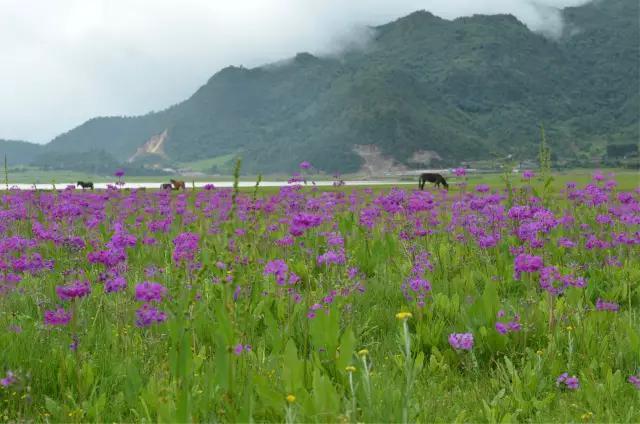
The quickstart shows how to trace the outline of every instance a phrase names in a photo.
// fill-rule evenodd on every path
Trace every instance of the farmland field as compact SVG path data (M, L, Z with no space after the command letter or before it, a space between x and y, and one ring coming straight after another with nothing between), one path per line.
M640 188L636 176L596 172L587 178L564 175L552 179L512 175L508 187L495 176L475 182L460 174L458 184L448 192L402 187L321 189L303 185L240 191L213 187L179 192L119 190L4 191L0 211L0 415L5 421L322 422L640 422Z

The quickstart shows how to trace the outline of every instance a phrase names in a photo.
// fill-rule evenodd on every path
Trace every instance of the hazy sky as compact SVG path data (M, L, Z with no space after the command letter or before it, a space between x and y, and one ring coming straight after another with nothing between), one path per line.
M557 33L562 25L557 8L587 3L580 0L224 0L0 0L0 138L45 142L94 116L139 114L161 109L187 98L215 72L227 65L255 66L289 57L302 50L320 54L333 51L366 25L376 25L398 18L416 10L424 9L447 19L478 13L513 13L533 30Z

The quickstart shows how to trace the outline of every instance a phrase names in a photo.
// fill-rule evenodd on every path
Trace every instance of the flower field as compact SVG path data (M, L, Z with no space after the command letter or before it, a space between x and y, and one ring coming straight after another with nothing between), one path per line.
M10 190L1 193L0 224L0 418L6 421L321 422L640 422L640 187L620 188L614 176L596 172L588 183L555 185L528 172L505 185L475 184L459 172L461 183L447 192L409 188L367 189L340 187L324 190L297 182L276 191L223 189L212 186L183 192L126 190L119 185L103 191L63 190L52 192Z

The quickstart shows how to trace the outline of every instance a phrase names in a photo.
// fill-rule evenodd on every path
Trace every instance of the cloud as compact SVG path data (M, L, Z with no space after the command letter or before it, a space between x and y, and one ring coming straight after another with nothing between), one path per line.
M563 27L559 8L584 4L585 0L223 0L46 0L0 0L0 94L0 137L44 142L94 116L140 114L164 108L188 97L215 72L227 65L255 66L292 56L301 51L323 54L339 51L349 44L364 44L368 38L367 26L385 23L422 8L447 19L474 14L512 13L536 31L556 36Z

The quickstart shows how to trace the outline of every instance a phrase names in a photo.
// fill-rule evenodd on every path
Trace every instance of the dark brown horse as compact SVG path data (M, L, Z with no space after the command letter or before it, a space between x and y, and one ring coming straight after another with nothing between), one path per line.
M181 189L186 190L186 186L184 181L176 180L171 179L170 181L173 186L175 190L177 190Z
M76 185L82 187L83 191L85 188L89 188L92 190L94 189L94 185L93 182L90 182L78 181Z
M442 175L437 173L422 173L419 178L419 187L422 191L426 182L435 183L435 187L439 187L441 183L444 187L444 188L448 190L448 185L446 181Z
M171 190L173 187L171 183L164 183L159 187L163 190Z

